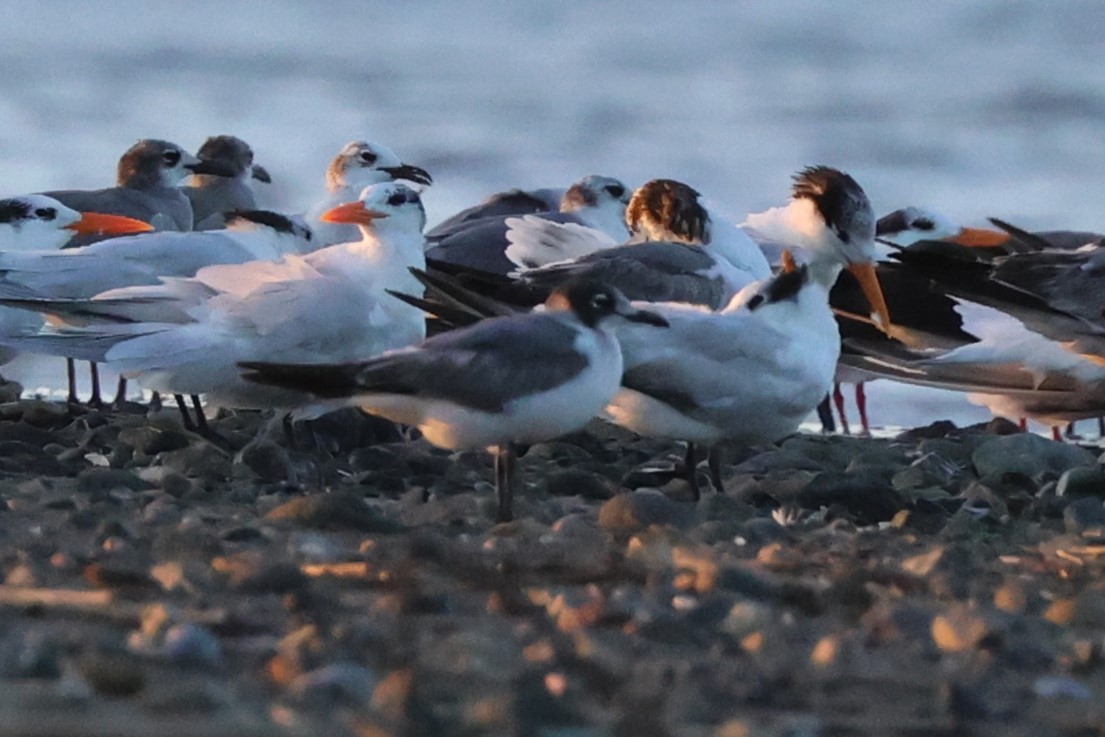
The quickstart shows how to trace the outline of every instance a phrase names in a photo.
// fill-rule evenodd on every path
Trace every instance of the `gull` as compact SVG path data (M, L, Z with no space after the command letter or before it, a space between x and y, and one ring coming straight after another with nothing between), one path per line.
M524 223L553 223L563 226L570 232L574 232L573 226L596 231L615 244L624 241L628 234L625 216L630 197L625 183L611 177L592 175L584 178L567 188L554 210L490 214L477 218L470 216L472 208L456 215L437 227L427 239L435 245L427 254L429 260L463 266L486 272L505 274L514 269L516 262L505 253L515 246L518 230L526 227ZM522 207L531 206L539 200L518 190L493 196L483 207L489 212L500 210L516 203ZM520 225L517 215L526 215Z
M275 260L285 254L306 252L311 249L312 235L307 227L279 214L267 211L246 211L229 214L225 231L180 233L168 231L111 239L72 249L16 252L0 250L0 295L8 305L47 312L57 300L86 300L105 290L145 284L157 284L160 277L191 276L204 266L221 263L240 263L253 260ZM102 404L98 373L93 366L91 406ZM70 403L77 403L75 371L71 361L67 372ZM125 384L121 380L116 402L125 397ZM136 221L125 221L134 226L151 227ZM80 320L85 321L91 317L90 309Z
M363 238L300 255L288 254L280 260L206 266L189 278L162 278L162 284L110 290L88 300L50 300L36 305L41 311L63 315L69 323L10 341L30 350L101 362L152 390L175 395L206 395L213 405L240 408L294 407L304 401L302 396L241 380L235 363L247 360L306 362L343 361L358 359L422 340L426 326L422 313L385 293L384 288L411 291L419 286L406 269L424 264L424 210L418 194L399 182L368 186L358 201L341 205L322 215L329 222L357 224Z
M495 217L520 216L526 214L549 213L559 211L568 188L559 188L539 188L528 190L514 188L493 194L479 204L467 208L449 217L426 232L427 241L434 242L486 218Z
M312 227L319 247L358 240L361 236L356 226L329 222L320 218L322 214L341 204L356 200L364 189L370 185L403 179L424 186L432 185L432 177L422 168L405 163L389 148L380 144L363 141L351 141L331 161L326 174L326 195L309 210L306 216L308 224Z
M606 408L606 415L617 423L642 434L688 442L687 471L692 495L699 496L694 470L695 444L714 444L728 437L743 442L772 442L794 431L829 389L841 342L828 302L828 291L845 265L868 290L870 303L883 326L890 326L886 305L874 275L874 214L864 191L849 175L828 167L811 167L797 173L790 203L759 219L761 227L802 252L806 265L792 267L794 274L771 281L749 281L717 310L707 301L633 302L637 306L656 312L671 325L664 330L652 330L646 325L616 324L613 329L624 354L623 388ZM444 307L458 322L509 309L437 276L427 281L435 290L423 301L432 312ZM677 219L688 239L710 220L683 216ZM718 455L711 453L710 466L713 484L720 488ZM694 249L682 242L624 247L627 254L650 245Z
M43 193L73 209L84 211L120 215L147 222L159 230L192 231L193 218L191 204L179 186L188 174L207 174L233 177L233 170L221 163L199 160L174 143L153 139L144 139L132 146L119 160L116 187L96 190L63 190ZM86 238L82 243L92 242Z
M47 251L60 249L75 235L113 235L151 231L153 227L144 222L120 216L75 211L50 196L33 194L0 199L0 254L37 250Z
M149 231L153 229L147 223L119 216L76 212L49 196L33 194L0 199L0 259L9 254L17 254L39 249L56 251L66 244L73 235L108 235ZM28 312L2 307L0 311L0 334L9 334L36 329L41 325L41 319ZM0 364L10 362L17 353L13 350L0 348Z
M613 285L632 300L678 301L721 309L743 286L771 275L770 265L754 241L731 223L711 211L694 188L675 180L655 179L636 189L625 212L632 237L621 245L594 228L524 218L511 224L511 244L504 254L518 265L510 279L460 268L460 280L473 289L515 304L527 306L541 302L557 284L569 278L585 276ZM449 267L433 261L432 266L449 271Z
M219 176L207 174L194 174L182 189L190 201L193 212L193 230L221 229L225 224L224 214L233 211L258 209L252 182L271 183L271 177L265 168L254 163L254 154L250 146L243 140L229 135L219 135L207 138L196 154L201 161L214 162L229 167L234 173L230 176Z
M365 362L331 365L244 362L246 379L310 393L328 406L357 406L366 412L418 428L432 445L452 450L486 447L494 454L497 502L496 521L512 520L513 478L516 445L543 442L580 429L614 396L622 374L622 353L612 331L614 325L628 321L664 326L664 320L651 312L633 307L618 290L585 279L566 283L549 298L544 310L486 320L470 327L435 336L417 346L396 350Z

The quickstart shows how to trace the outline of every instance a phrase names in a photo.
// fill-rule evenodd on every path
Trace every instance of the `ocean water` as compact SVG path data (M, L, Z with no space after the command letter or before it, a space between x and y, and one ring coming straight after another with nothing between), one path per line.
M859 0L689 3L561 0L555 3L479 2L269 2L256 11L210 0L170 3L132 0L1 2L0 155L6 193L111 184L117 157L138 138L159 136L195 148L209 135L229 132L248 140L275 180L260 197L270 207L302 211L321 193L326 162L350 139L378 140L434 174L436 185L424 195L431 223L503 187L561 185L593 172L620 177L632 185L663 175L688 181L734 218L784 202L793 171L822 162L846 169L864 185L879 212L922 203L971 224L993 214L1028 227L1105 228L1101 194L1105 175L1105 4L1092 1L993 0L871 3ZM962 400L893 389L880 409L881 382L872 386L872 414L878 423L912 424L959 411Z

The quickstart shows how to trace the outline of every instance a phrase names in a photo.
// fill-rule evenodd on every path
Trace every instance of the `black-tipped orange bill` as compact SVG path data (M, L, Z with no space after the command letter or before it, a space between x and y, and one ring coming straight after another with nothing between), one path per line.
M98 213L82 212L80 220L65 227L82 235L119 235L154 231L154 227L143 221L122 216Z
M891 325L889 311L877 277L874 265L869 263L852 263L848 268L858 281L864 294L872 308L873 313L877 316L880 328L889 335Z
M797 270L797 265L792 253L788 250L783 250L781 257L781 273L791 273Z
M320 218L323 222L345 224L370 225L374 220L389 217L384 213L366 208L363 202L356 201L336 206L322 214Z
M945 239L950 242L969 247L984 248L995 248L1005 245L1010 239L1010 234L1001 231L981 228L962 228L957 235Z

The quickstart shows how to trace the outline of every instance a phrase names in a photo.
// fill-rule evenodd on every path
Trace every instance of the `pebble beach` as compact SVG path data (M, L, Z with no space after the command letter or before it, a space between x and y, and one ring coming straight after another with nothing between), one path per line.
M289 447L282 435L246 446L266 419L256 413L227 414L212 423L228 444L223 449L182 430L174 413L73 411L61 403L22 399L12 386L0 409L0 684L0 730L10 734L402 735L411 734L626 735L1082 735L1101 724L1105 595L1099 580L1105 554L1105 479L1096 448L1056 443L999 421L962 429L943 421L884 439L799 434L769 448L729 449L723 489L711 490L702 464L703 499L695 505L671 467L682 451L672 444L642 440L597 421L577 435L532 447L521 460L516 522L495 525L490 462L481 452L447 453L349 410L312 428L312 448Z

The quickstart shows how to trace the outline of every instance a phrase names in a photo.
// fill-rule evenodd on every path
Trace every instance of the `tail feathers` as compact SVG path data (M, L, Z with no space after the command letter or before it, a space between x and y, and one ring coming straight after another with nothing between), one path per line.
M388 289L386 292L403 302L425 312L433 321L434 325L428 325L428 333L435 334L444 330L465 327L479 322L483 317L467 309L460 308L438 301L427 299Z
M426 289L426 300L444 305L451 309L468 313L479 319L517 314L520 310L514 305L473 289L461 279L435 270L423 271L412 268L411 272Z
M28 335L6 336L0 339L0 343L27 352L58 356L80 360L103 362L108 351L121 342L131 339L134 335L117 333L111 334L77 332L45 332Z
M237 364L242 370L242 378L252 382L308 393L320 398L335 399L349 396L355 393L358 386L357 378L363 365L358 363L340 364L284 364L264 362L247 361Z

